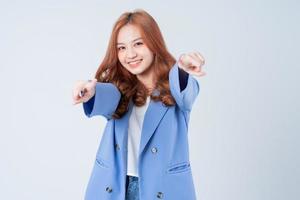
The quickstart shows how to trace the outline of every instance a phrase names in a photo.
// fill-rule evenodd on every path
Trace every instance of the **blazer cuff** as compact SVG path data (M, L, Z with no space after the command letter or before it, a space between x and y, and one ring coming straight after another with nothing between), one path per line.
M181 91L180 83L179 70L181 70L178 65L178 62L176 62L169 72L169 81L171 93L179 107L184 111L190 111L192 107L193 103L196 98L198 94L200 89L198 81L193 77L190 75L187 76L187 80L186 87L182 90Z
M107 118L111 118L113 113L114 113L118 106L120 98L121 98L121 94L116 86L111 83L104 83L98 82L96 85L95 91L95 95L88 101L84 103L83 102L83 106L84 112L87 117L91 117L97 115L101 115Z

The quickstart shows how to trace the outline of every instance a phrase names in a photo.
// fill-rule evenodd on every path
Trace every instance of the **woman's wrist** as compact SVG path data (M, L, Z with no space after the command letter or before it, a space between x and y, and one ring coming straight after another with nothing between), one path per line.
M184 54L180 55L180 56L177 63L178 63L178 66L179 68L184 70L184 65L181 59L183 55Z

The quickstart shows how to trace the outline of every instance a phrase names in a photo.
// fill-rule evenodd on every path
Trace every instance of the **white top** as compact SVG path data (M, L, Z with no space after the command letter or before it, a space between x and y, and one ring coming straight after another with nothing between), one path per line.
M143 127L144 116L149 104L150 100L150 96L148 96L144 105L140 107L138 107L134 105L129 119L128 134L128 142L127 163L127 175L134 176L138 177L138 160L139 148L141 136L142 127Z

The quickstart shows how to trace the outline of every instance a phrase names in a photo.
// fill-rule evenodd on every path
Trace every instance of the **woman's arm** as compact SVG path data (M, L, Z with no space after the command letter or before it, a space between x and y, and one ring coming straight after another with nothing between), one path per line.
M178 63L175 63L175 64L171 69L169 73L169 80L171 93L180 109L183 111L190 111L195 100L199 92L200 88L197 80L193 78L193 77L189 75L185 75L185 77L179 77L179 70ZM188 80L183 80L181 79L185 78ZM181 83L181 87L180 84L180 79L182 80ZM184 82L186 82L185 84L184 86Z
M196 53L189 54L183 54L180 58L171 69L169 73L169 77L170 89L173 97L174 97L177 104L182 111L191 111L194 102L200 90L199 84L197 80L191 75L200 76L206 75L201 69L201 68L204 63L204 58L200 54Z
M83 103L83 107L85 115L88 117L92 117L97 115L101 115L107 118L108 119L110 119L117 108L121 97L121 94L116 86L111 83L105 83L97 82L96 86L95 87L95 95L90 99L87 102Z

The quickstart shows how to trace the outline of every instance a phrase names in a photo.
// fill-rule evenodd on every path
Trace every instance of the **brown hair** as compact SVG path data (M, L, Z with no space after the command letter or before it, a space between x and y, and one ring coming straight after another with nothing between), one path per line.
M118 107L112 117L116 119L120 118L127 112L130 99L132 99L135 105L142 106L146 101L148 92L145 86L137 79L136 75L133 75L122 66L118 59L117 42L117 37L119 32L122 27L128 24L136 26L139 30L141 35L143 38L146 45L154 55L154 59L152 65L156 79L155 88L158 94L152 93L150 98L155 101L161 101L167 106L171 106L175 105L175 101L171 94L169 84L169 79L168 75L171 68L176 62L175 58L169 53L160 30L155 20L146 11L139 9L132 12L126 12L121 15L114 25L109 42L106 54L96 73L95 78L100 82L113 83L119 90L121 94L121 98Z

